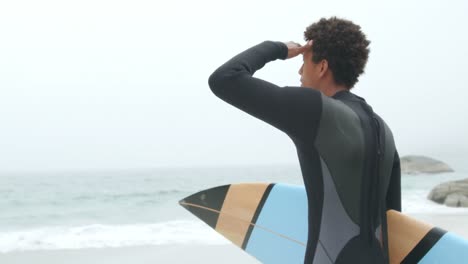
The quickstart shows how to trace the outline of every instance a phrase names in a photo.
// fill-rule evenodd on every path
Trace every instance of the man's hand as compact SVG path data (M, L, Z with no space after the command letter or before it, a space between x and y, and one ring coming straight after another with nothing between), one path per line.
M289 41L291 42L284 42L284 44L286 44L288 48L288 54L287 59L289 59L295 57L311 48L312 46L313 41L311 40L310 40L303 46L295 42Z

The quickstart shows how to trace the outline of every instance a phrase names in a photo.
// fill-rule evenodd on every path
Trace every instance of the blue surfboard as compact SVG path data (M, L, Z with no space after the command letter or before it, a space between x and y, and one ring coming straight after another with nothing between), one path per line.
M234 184L221 186L201 191L183 199L178 203L243 250L263 263L269 264L304 263L304 258L307 240L308 225L307 208L307 198L304 186L278 183L247 183L243 184ZM415 219L390 209L387 213L389 252L391 263L440 263L449 264L468 263L468 240L454 234ZM328 261L333 264L333 259Z

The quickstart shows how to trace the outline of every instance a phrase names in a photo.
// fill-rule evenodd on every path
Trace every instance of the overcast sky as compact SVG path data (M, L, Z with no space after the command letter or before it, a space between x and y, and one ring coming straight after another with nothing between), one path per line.
M424 154L439 158L468 157L468 108L467 104L468 48L468 1L332 1L274 1L270 0L198 1L111 0L45 1L1 1L0 9L0 171L84 169L147 168L165 166L216 166L246 164L297 164L296 152L291 141L285 134L221 101L211 93L206 82L210 73L232 56L265 40L292 41L303 43L303 30L313 21L334 15L352 20L360 25L371 41L371 52L366 71L353 91L367 100L392 128L400 154ZM298 71L302 58L272 62L255 75L280 85L299 85Z

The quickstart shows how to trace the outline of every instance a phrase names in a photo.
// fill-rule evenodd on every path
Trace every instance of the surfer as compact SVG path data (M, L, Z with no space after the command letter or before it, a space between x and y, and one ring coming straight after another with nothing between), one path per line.
M307 27L304 33L306 44L302 45L292 42L265 41L237 55L218 68L209 78L209 85L214 94L228 103L268 123L286 133L296 146L302 174L308 198L309 233L304 263L388 263L386 216L387 209L401 210L400 171L399 158L391 131L383 119L376 114L365 100L351 92L363 72L369 56L369 42L359 26L348 20L332 17L327 19L323 18ZM302 85L281 87L252 75L271 61L293 58L302 54L303 63L299 70Z

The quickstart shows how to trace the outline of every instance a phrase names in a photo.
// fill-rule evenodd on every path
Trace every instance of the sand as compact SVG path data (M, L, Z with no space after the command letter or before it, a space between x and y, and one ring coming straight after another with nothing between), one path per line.
M173 245L130 247L94 249L60 250L46 250L36 251L14 252L0 254L0 263L3 264L60 264L64 263L69 264L131 264L129 263L148 264L170 263L177 264L198 263L211 264L219 263L232 264L237 263L250 264L260 264L258 261L233 245L203 245L193 244L191 245ZM468 215L444 215L414 214L413 217L451 231L467 239L468 239Z
M455 215L446 214L448 215L440 214L433 215L427 214L411 214L409 215L424 222L430 223L441 228L449 231L463 237L468 240L468 215L459 215L453 214Z
M5 264L93 264L157 264L172 263L176 264L201 263L214 263L236 264L240 263L251 264L256 264L260 263L244 252L232 245L165 245L161 246L124 247L118 248L63 250L46 250L36 251L14 252L4 254L0 254L0 263Z

